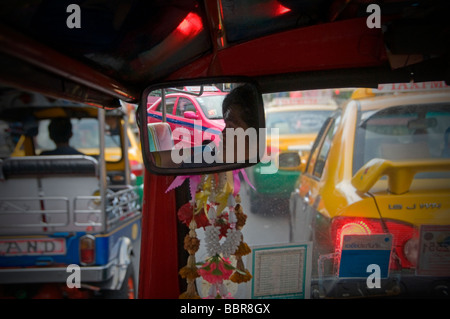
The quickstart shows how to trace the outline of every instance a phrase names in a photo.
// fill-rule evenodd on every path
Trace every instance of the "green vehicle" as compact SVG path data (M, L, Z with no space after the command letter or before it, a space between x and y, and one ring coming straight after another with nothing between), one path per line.
M273 129L278 129L279 135L278 143L273 143L268 136L267 143L268 153L276 164L278 168L277 172L273 174L262 174L261 172L264 166L270 166L271 162L265 163L261 162L254 166L247 168L247 174L251 183L255 189L249 187L248 189L252 211L256 213L262 208L271 203L287 202L306 163L307 156L312 146L318 131L323 123L337 108L336 104L332 103L330 104L312 104L282 105L268 108L266 111L266 127L268 130Z

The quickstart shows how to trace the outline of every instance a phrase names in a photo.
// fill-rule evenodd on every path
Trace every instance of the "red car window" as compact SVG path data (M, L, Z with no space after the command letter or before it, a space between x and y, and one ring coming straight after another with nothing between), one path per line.
M169 114L173 115L173 111L175 103L177 98L166 98L166 113ZM162 105L160 102L156 109L156 111L163 113L162 112Z
M177 104L176 111L176 115L179 116L184 116L184 112L189 111L197 112L195 105L192 102L192 101L186 98L182 97L180 97Z

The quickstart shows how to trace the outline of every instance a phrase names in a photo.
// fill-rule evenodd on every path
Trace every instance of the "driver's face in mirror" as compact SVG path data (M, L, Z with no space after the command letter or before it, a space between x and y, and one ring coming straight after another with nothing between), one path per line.
M222 152L222 160L228 163L231 157L234 162L245 161L249 159L251 155L251 148L258 145L258 141L252 141L252 132L257 137L256 130L258 127L257 109L257 94L251 85L246 84L235 88L227 95L223 102L222 109L225 126L222 132L222 137L219 148ZM232 141L231 147L227 147L227 133L232 135L233 140L228 139L228 143ZM244 143L244 153L239 147L239 143ZM227 153L231 150L233 154L227 158Z

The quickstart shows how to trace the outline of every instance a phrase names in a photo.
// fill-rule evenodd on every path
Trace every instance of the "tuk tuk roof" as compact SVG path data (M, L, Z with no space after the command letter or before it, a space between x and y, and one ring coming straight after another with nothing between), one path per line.
M0 95L0 119L7 121L21 121L27 119L30 115L37 119L41 119L57 117L73 117L77 118L90 117L97 117L99 108L89 105L61 99L56 99L48 97L38 93L29 92L13 89L3 89ZM108 110L108 115L124 116L124 111L120 108L112 110Z
M264 92L318 88L329 86L374 87L379 83L439 80L448 79L449 32L447 15L450 3L446 1L381 0L376 2L380 7L383 27L369 28L367 22L370 13L367 9L369 1L311 0L301 1L289 0L211 1L193 0L75 1L71 0L39 1L4 1L0 5L0 34L0 81L7 85L40 92L47 95L104 107L119 107L118 99L135 104L142 90L150 84L158 81L211 76L253 76ZM78 10L69 11L69 4L79 3ZM394 57L416 57L399 63ZM81 18L79 25L74 24L77 12Z

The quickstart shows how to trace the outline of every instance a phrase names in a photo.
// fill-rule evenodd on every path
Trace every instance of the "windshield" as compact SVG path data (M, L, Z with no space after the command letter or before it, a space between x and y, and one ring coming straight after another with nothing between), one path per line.
M96 156L100 154L99 124L97 118L84 118L80 119L71 119L72 127L72 136L69 141L70 146L87 155L91 155ZM120 132L117 120L107 120L105 139L105 147L107 150L105 155L105 159L114 161L121 158L121 151ZM39 121L39 132L36 138L36 153L39 154L44 151L52 150L57 147L50 137L48 127L50 123L49 119ZM109 154L111 158L107 158Z
M331 110L307 110L305 111L300 109L295 111L291 111L267 112L266 115L266 126L268 129L273 128L279 128L279 135L294 134L300 134L317 133L326 119L334 112Z
M355 151L355 162L354 173L363 165L373 158L380 158L390 160L399 160L445 158L450 158L450 150L448 147L448 142L450 131L450 104L428 104L426 105L405 105L388 108L377 112L367 112L362 115L361 122L358 128L357 136L359 136L359 142Z
M207 96L197 97L196 99L201 107L204 114L208 119L223 119L222 110L222 104L224 99L226 95L210 95L212 96Z

